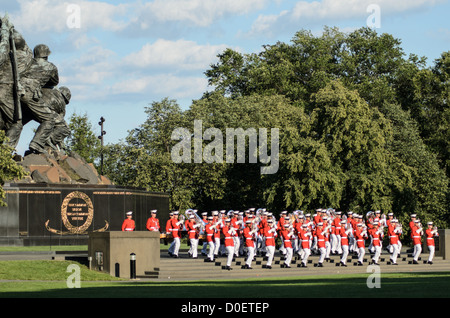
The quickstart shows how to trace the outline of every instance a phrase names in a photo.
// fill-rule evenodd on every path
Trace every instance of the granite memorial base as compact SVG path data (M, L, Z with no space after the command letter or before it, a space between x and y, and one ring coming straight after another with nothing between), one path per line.
M147 275L149 273L158 273L160 265L160 232L138 231L127 232L117 231L105 232L89 233L88 255L91 269L109 273L110 275L123 278L134 278ZM133 271L135 276L132 275Z
M137 231L146 231L146 224L152 209L158 210L157 215L161 224L165 224L169 216L169 197L166 193L149 192L142 189L129 188L110 185L81 185L47 184L7 184L3 187L6 193L6 207L0 207L0 245L19 246L88 245L88 233L115 231L121 231L121 226L126 216L126 211L132 211Z

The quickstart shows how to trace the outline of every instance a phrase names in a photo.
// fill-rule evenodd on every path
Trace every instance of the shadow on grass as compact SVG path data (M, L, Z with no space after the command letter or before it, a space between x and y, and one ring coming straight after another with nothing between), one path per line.
M256 298L278 299L283 298L358 298L448 298L450 294L450 273L419 273L415 274L387 274L381 276L379 288L369 288L367 283L369 275L328 277L302 277L271 279L249 280L185 281L143 282L136 281L128 282L81 282L81 288L67 288L65 282L38 282L2 283L4 292L0 292L0 297L17 298L143 298L223 299L231 297L235 299ZM24 284L21 291L8 291L5 284Z

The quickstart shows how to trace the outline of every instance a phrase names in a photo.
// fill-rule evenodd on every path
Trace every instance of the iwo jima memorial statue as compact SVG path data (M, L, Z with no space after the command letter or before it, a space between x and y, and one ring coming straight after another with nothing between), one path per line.
M0 207L0 245L54 245L87 244L89 232L100 231L119 231L127 211L133 211L133 217L136 222L136 230L145 230L145 224L153 208L160 211L161 221L165 222L164 218L168 213L168 194L148 192L143 189L126 188L112 184L109 179L98 174L94 166L88 163L77 154L63 151L63 141L71 133L64 118L67 106L71 99L70 89L64 86L58 87L59 81L58 68L47 59L51 53L48 46L43 44L36 45L32 51L23 37L15 28L7 16L1 18L0 51L0 130L4 131L7 138L5 142L13 149L17 147L23 127L31 121L37 121L39 125L23 157L15 155L17 161L28 174L22 179L6 181L2 186L6 194L6 207Z

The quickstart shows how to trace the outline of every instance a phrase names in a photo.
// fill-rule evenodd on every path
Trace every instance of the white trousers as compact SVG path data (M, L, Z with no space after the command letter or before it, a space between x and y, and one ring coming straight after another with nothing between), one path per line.
M226 246L227 251L228 253L226 265L230 267L232 262L235 249L235 247L233 246Z
M289 247L285 248L286 253L286 257L284 263L289 266L290 266L290 264L292 260L293 253L293 249L292 247Z
M381 246L373 246L373 247L375 251L375 253L372 259L375 263L378 263L379 258L381 254Z
M347 260L347 257L349 253L349 246L347 245L342 245L342 251L341 262L344 264L346 264Z
M303 248L301 254L300 254L302 262L305 265L307 265L307 262L309 257L311 253L311 249L307 248Z
M428 246L429 254L429 256L428 261L431 262L432 262L435 252L435 246L432 245Z
M358 262L363 263L363 259L365 255L365 248L363 247L359 247L358 250Z
M171 245L169 249L169 253L170 252L174 255L178 256L178 254L180 246L180 238L174 238L173 243L172 241Z
M233 238L234 244L234 253L237 258L239 255L240 242L240 238L238 236L234 236ZM228 252L228 247L227 250Z
M208 258L211 260L215 259L214 258L214 248L215 246L214 241L209 241L211 242L208 242L209 249L208 254Z
M215 238L214 241L215 242L214 247L214 255L218 255L220 246L220 238Z
M189 251L192 256L193 257L197 257L198 247L198 241L200 240L193 238L195 239L190 239L190 249Z
M414 246L413 259L416 261L418 261L418 259L422 251L422 247L421 244L417 244L415 245Z
M268 259L266 265L271 267L274 256L275 250L275 246L266 246L266 250L267 254L266 255Z
M319 262L319 263L323 263L324 260L326 255L326 248L323 247L319 248L320 253Z
M394 244L390 246L392 251L391 253L392 255L391 254L391 259L393 263L396 263L399 252L399 246L398 244Z
M247 247L248 255L247 254L246 265L249 265L247 266L251 267L251 264L255 254L255 248L253 247Z

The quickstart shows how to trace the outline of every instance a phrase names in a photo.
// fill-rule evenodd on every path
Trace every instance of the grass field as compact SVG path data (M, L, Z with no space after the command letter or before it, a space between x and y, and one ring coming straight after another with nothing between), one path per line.
M149 298L162 299L166 298L197 299L220 299L231 296L240 299L258 298L265 299L304 298L312 299L321 298L450 298L450 272L428 273L408 273L382 274L379 281L379 288L368 288L368 280L371 274L348 275L285 277L278 278L235 280L187 281L150 281L128 280L116 278L108 274L90 270L86 267L77 263L68 261L0 261L0 298L126 298L133 299ZM80 267L81 288L69 288L67 282L73 273L67 269L70 264L76 264ZM50 247L0 247L0 251L13 252L36 251L48 251ZM74 246L72 247L53 247L52 250L87 250L87 246ZM161 244L161 249L167 247Z
M85 267L80 265L81 270L80 274L81 284L80 288L68 288L67 281L72 272L67 272L67 267L74 262L62 261L0 261L0 297L19 298L130 298L222 298L232 294L234 298L337 298L435 298L448 298L450 294L450 273L411 273L383 274L380 278L380 288L368 288L367 281L369 274L353 275L313 276L300 277L236 280L195 281L169 281L155 282L134 280L130 281L116 278L107 274L91 271Z

